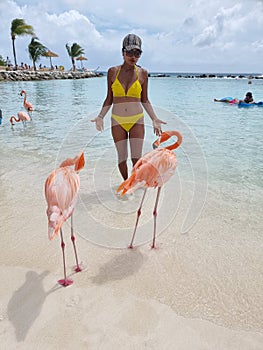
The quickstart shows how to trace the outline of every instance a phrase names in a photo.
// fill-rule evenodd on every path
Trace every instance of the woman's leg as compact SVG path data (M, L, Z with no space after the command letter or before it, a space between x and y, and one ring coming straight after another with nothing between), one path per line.
M120 125L116 124L117 125L112 125L112 134L115 145L117 151L118 159L118 167L121 174L124 180L128 179L128 174L127 161L128 155L127 144L128 134Z
M131 153L131 158L133 165L133 167L140 158L141 158L142 154L143 143L144 139L145 131L144 123L139 121L131 128L129 134L129 138Z

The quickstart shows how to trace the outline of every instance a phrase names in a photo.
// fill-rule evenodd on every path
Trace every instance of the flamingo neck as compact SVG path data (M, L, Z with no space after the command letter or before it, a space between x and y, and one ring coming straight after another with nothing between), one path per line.
M15 120L17 122L21 121L20 120L20 118L17 119L15 116L11 116L10 121L10 122L13 126L13 120Z
M182 136L179 131L175 131L171 130L173 131L166 131L162 133L160 138L155 142L154 141L154 146L155 148L159 147L160 144L166 141L172 137L172 136L176 136L177 138L177 142L169 146L165 147L165 149L172 150L176 149L177 148L181 145L182 141Z
M174 132L171 136L177 136L177 142L175 142L175 143L171 145L166 147L166 149L171 150L173 150L177 148L181 145L182 141L182 136L179 132L175 131Z
M26 101L26 92L23 90L20 92L21 96L24 95L24 105Z

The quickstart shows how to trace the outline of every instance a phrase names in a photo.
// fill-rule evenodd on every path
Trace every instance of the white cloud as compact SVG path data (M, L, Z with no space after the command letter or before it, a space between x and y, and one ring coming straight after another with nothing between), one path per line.
M32 25L41 42L59 55L53 63L62 64L69 69L71 64L65 48L65 44L76 42L82 46L89 60L84 64L91 69L100 65L105 71L109 66L121 63L121 40L129 32L134 32L143 38L143 53L140 64L152 71L230 71L234 69L241 72L252 71L262 72L263 50L262 46L263 8L263 2L256 0L231 0L218 0L208 3L204 0L187 0L183 1L165 0L159 2L135 0L131 3L118 0L107 1L103 0L48 0L40 2L33 0L0 0L0 21L1 41L0 54L4 57L8 56L12 57L12 50L10 36L10 28L13 18L23 18L27 23ZM27 48L30 37L21 37L16 40L18 61L29 62ZM48 64L48 60L43 59L41 64ZM249 51L249 60L246 58Z
M193 39L193 43L194 45L202 47L203 46L210 46L210 45L215 43L217 38L217 34L216 27L213 25L212 25L205 28L204 28L203 32Z

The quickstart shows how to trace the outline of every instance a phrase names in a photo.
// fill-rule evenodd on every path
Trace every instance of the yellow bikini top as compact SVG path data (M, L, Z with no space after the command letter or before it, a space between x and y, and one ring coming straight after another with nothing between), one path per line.
M118 78L121 69L121 65L119 68L115 79L111 86L113 94L113 97L127 97L125 96L136 98L141 98L141 94L142 88L140 83L138 79L138 69L139 68L135 67L137 80L131 85L126 93L123 87Z

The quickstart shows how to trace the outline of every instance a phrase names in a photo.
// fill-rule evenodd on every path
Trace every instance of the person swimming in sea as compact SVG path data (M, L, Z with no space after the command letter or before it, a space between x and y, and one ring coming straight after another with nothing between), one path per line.
M240 100L239 102L243 102L249 104L254 104L255 102L253 98L253 96L251 92L247 92L245 97L244 100Z
M237 104L239 103L239 99L235 98L229 98L215 99L214 97L214 102L220 102L233 104Z
M214 102L220 102L234 104L239 104L243 102L244 103L251 104L255 103L253 97L252 93L251 92L247 92L245 97L244 100L240 100L236 98L233 99L233 98L228 97L220 99L214 99Z

